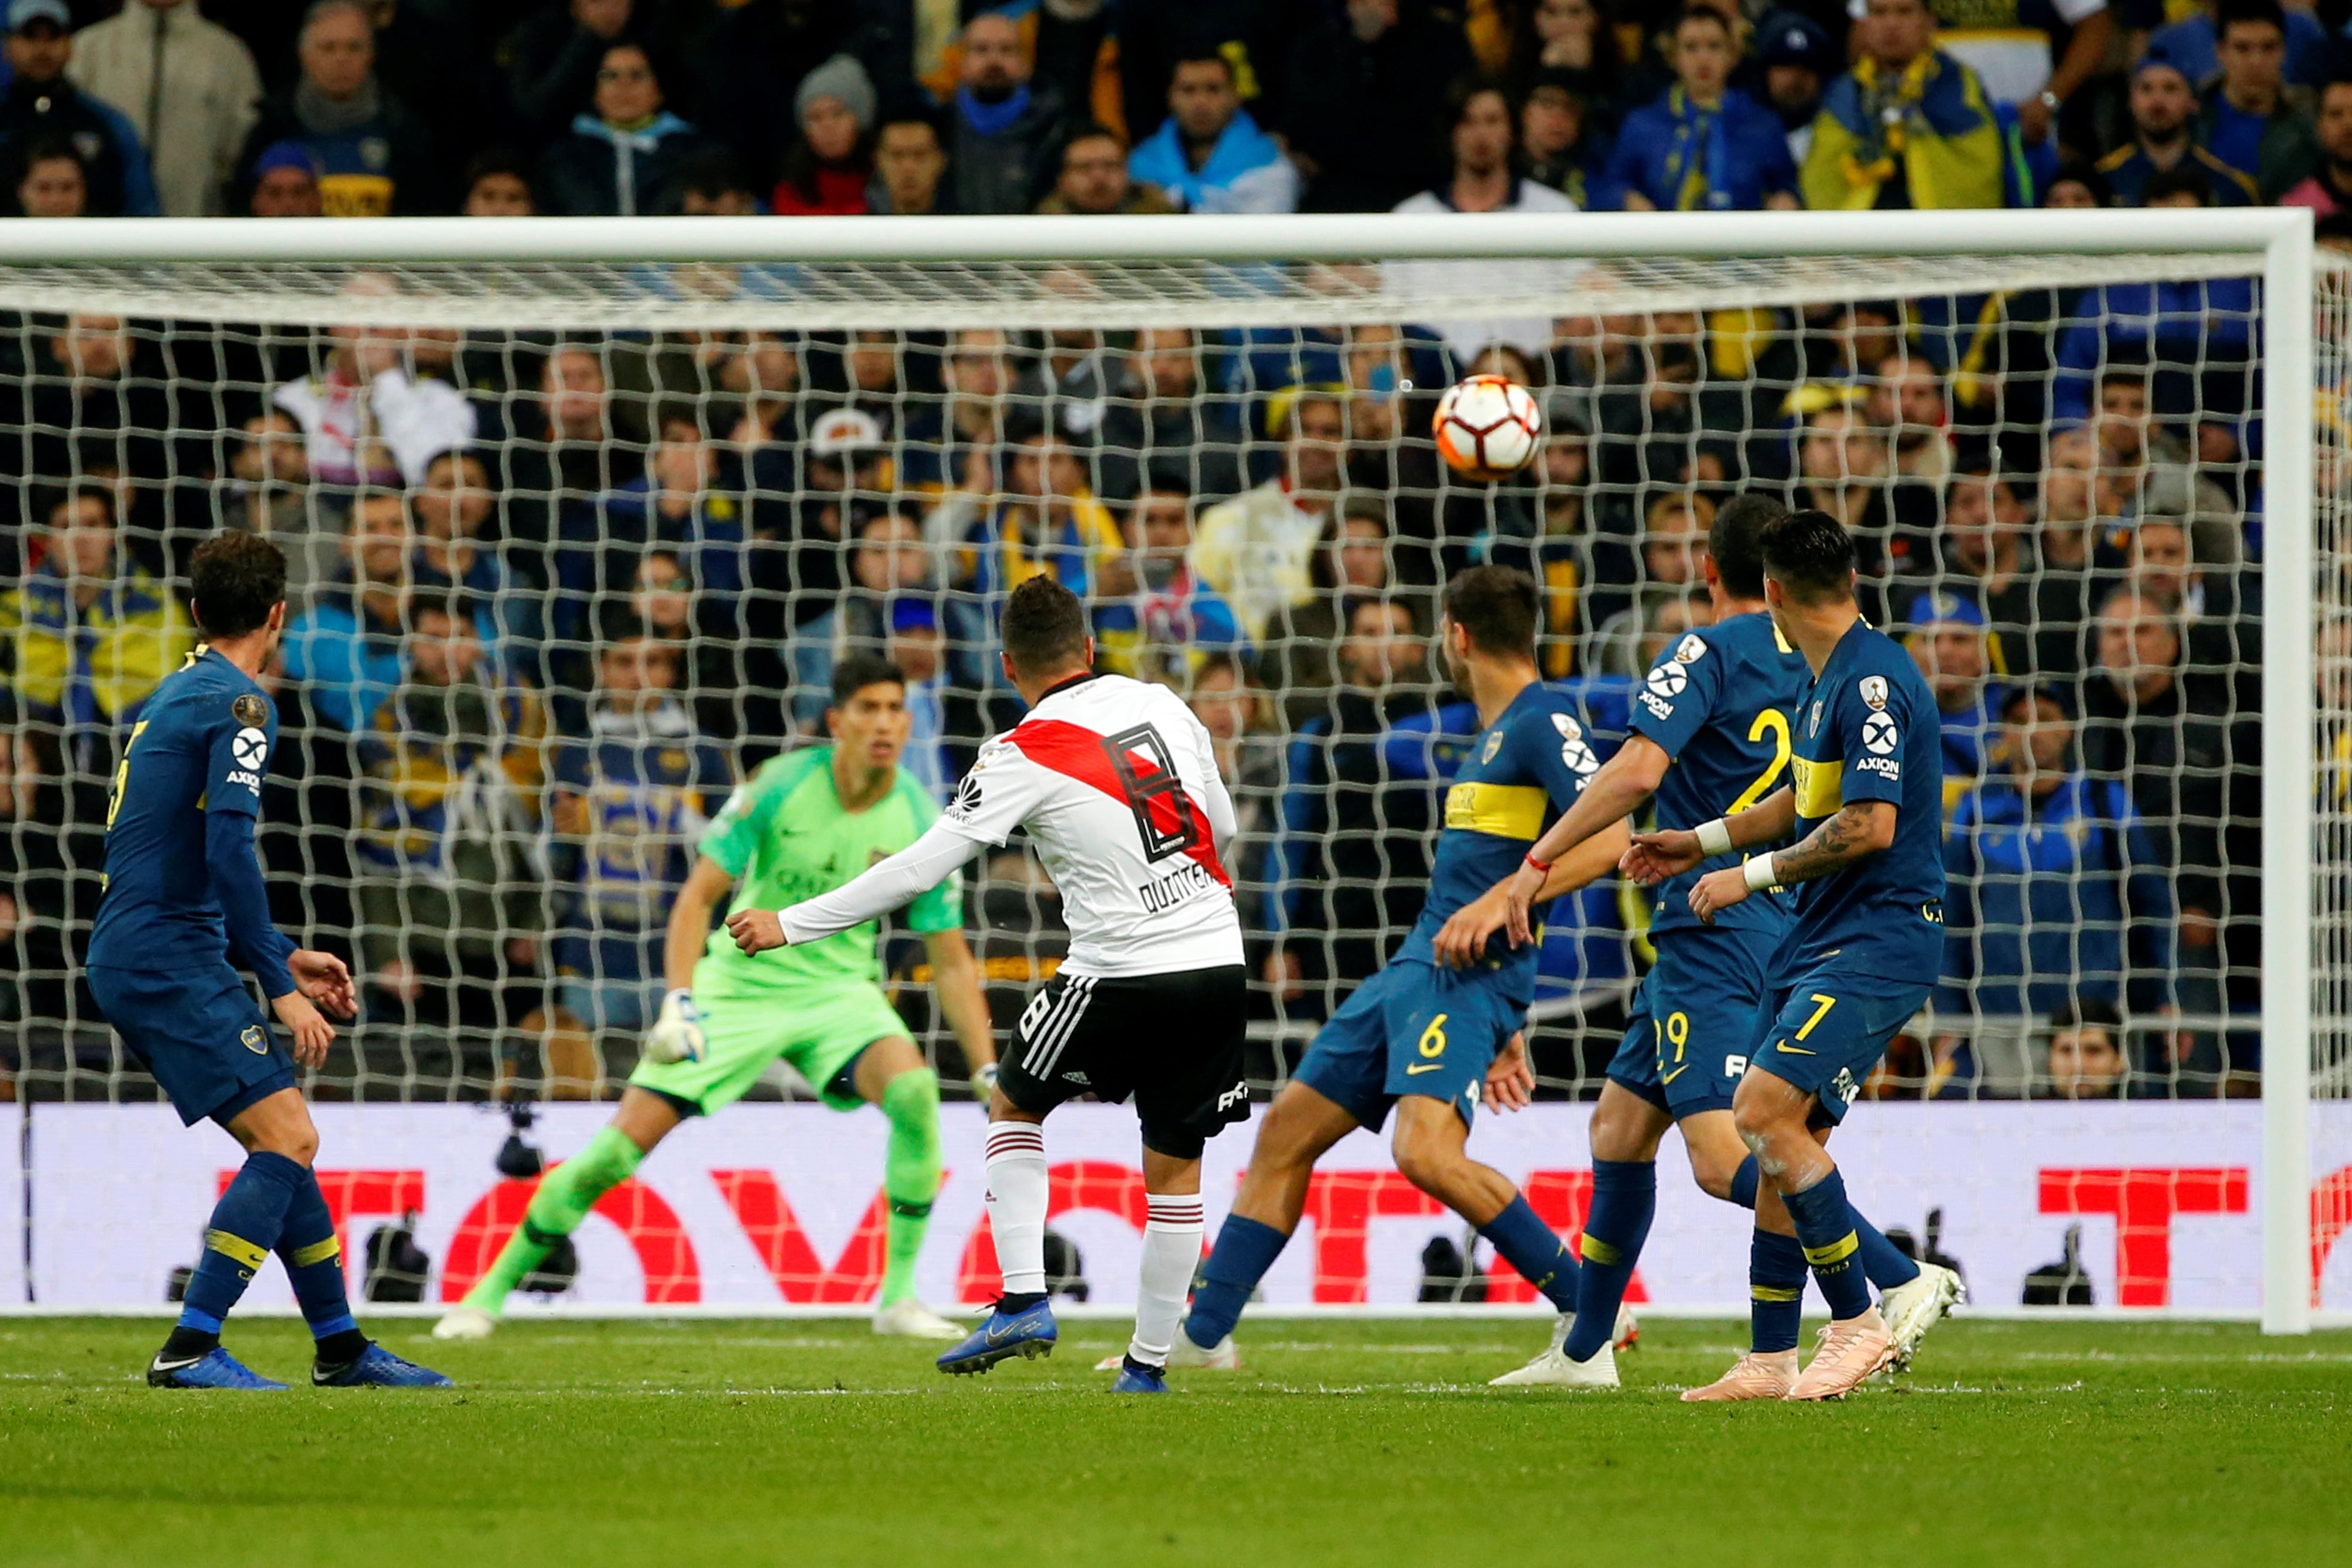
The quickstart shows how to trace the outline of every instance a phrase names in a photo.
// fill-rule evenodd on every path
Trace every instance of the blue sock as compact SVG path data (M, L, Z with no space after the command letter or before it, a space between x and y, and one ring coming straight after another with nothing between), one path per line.
M1525 1278L1561 1312L1576 1311L1579 1270L1575 1260L1556 1234L1534 1212L1522 1194L1516 1194L1508 1205L1492 1220L1477 1229L1495 1247L1497 1254Z
M177 1327L216 1337L224 1321L278 1240L289 1207L297 1193L312 1179L305 1166L278 1153L266 1152L252 1153L218 1200L205 1233L205 1247L188 1283Z
M1833 1320L1842 1321L1858 1316L1871 1307L1867 1283L1860 1261L1854 1216L1846 1197L1841 1174L1832 1167L1825 1177L1802 1192L1783 1193L1783 1201L1795 1226L1807 1261L1827 1301Z
M1222 1225L1183 1324L1183 1331L1200 1349L1213 1348L1233 1331L1253 1291L1287 1243L1288 1237L1266 1224L1231 1214Z
M1564 1346L1564 1353L1576 1362L1587 1361L1612 1340L1617 1314L1654 1216L1656 1198L1655 1163L1606 1161L1594 1159L1592 1201L1581 1240L1575 1321Z
M313 1174L306 1171L304 1182L288 1207L277 1248L299 1303L325 1362L341 1363L356 1358L367 1344L350 1311L341 1251L328 1205Z
M1729 1201L1741 1207L1751 1211L1755 1210L1760 1180L1760 1168L1755 1156L1751 1154L1746 1158L1736 1171L1730 1184Z
M1796 1238L1758 1229L1751 1239L1751 1343L1754 1352L1764 1353L1794 1351L1799 1342L1806 1266L1803 1250Z
M1882 1292L1915 1280L1920 1273L1918 1264L1897 1248L1870 1221L1848 1205L1858 1246L1857 1257L1866 1279Z

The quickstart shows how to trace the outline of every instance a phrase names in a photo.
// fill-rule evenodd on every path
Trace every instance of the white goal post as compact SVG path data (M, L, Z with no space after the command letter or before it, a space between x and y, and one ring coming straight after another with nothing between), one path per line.
M1429 310L1559 316L1667 298L1689 310L1799 304L1831 289L1881 296L2229 277L2259 280L2263 555L2261 766L2261 1323L2265 1333L2306 1333L2314 1313L2313 1095L2352 1096L2352 980L2340 973L2349 868L2324 852L2318 778L2317 609L2342 614L2352 521L2342 496L2320 494L2312 402L2352 353L2352 304L2317 290L2311 214L2269 208L2224 210L1275 216L610 219L110 220L0 225L0 309L282 322L614 330L745 326L828 331L1317 323L1429 319ZM664 268L761 268L762 287L719 298L670 284ZM389 274L399 290L382 298L347 288L353 271Z

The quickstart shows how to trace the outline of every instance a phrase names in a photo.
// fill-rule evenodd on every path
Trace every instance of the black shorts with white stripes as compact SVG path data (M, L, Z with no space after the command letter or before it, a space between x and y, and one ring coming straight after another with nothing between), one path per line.
M1116 1104L1133 1096L1147 1148L1180 1160L1199 1158L1207 1138L1249 1114L1244 1071L1247 987L1245 968L1236 965L1129 978L1058 975L1032 999L1015 1026L999 1085L1015 1106L1036 1114L1082 1094Z

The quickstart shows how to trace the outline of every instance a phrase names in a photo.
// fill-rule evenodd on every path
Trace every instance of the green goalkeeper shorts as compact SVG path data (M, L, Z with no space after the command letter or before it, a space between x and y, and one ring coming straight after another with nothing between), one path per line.
M866 983L833 986L796 988L751 996L719 997L701 1004L706 1050L702 1060L663 1064L641 1061L629 1079L630 1085L654 1091L710 1114L744 1097L771 1062L781 1058L801 1074L833 1109L847 1110L862 1104L844 1075L862 1051L878 1039L908 1035L908 1027L878 988Z

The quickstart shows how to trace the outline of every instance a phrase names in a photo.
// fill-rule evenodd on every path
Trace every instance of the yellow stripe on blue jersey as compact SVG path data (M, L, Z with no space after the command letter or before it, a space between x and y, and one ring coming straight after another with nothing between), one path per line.
M1838 759L1813 761L1797 755L1790 759L1792 788L1797 816L1807 819L1825 818L1836 815L1843 805L1843 761Z
M1541 837L1549 795L1543 786L1469 782L1452 784L1445 797L1444 828L1473 831L1531 843Z

